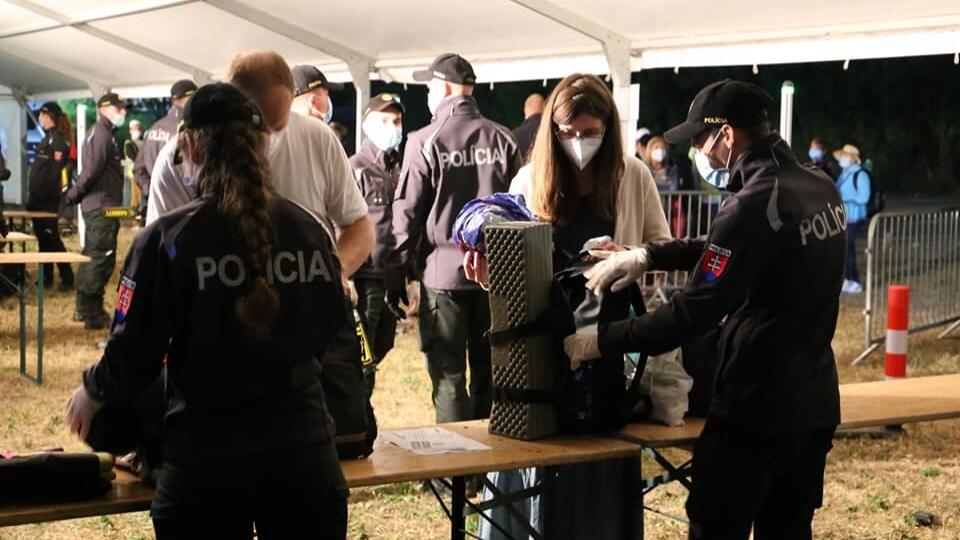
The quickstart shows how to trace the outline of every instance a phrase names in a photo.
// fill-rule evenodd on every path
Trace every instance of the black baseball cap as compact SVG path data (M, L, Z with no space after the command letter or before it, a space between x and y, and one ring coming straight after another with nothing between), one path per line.
M292 72L294 80L294 96L299 96L308 92L318 87L322 87L334 91L340 90L344 88L344 84L330 82L322 72L317 67L310 65L299 65L292 68Z
M116 93L111 92L103 95L97 100L98 108L112 105L119 107L126 107L126 102Z
M266 130L266 125L259 107L249 99L236 87L230 84L221 82L204 85L197 90L184 107L182 123L182 128L191 129L220 125L234 121L246 121L252 123L258 130Z
M402 103L400 96L392 93L382 93L375 96L369 101L364 110L363 114L364 118L369 112L382 112L391 108L399 109L400 113L405 113L405 107Z
M46 113L56 118L63 116L63 112L60 106L54 101L44 103L40 108L39 111L43 113Z
M735 128L747 128L759 126L767 121L767 109L773 102L773 98L759 86L749 83L727 79L712 83L701 90L692 101L686 121L666 132L663 137L671 144L684 142L709 129L719 128L724 125L729 125Z
M185 79L175 82L172 86L170 92L171 98L178 99L190 96L197 91L198 87L192 80Z
M476 82L476 77L472 65L460 55L452 53L446 53L439 56L435 59L427 69L415 71L413 75L414 80L420 82L426 82L435 78L457 84L468 85L474 85Z

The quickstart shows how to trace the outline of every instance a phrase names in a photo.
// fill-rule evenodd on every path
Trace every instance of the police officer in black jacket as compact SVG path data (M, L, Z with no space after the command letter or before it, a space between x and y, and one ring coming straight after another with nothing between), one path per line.
M141 147L135 158L134 169L135 181L141 193L141 207L146 209L146 200L149 194L149 188L152 172L160 151L169 140L176 135L184 106L197 89L196 85L193 81L185 79L175 82L172 86L170 92L171 106L166 115L155 123L144 133Z
M61 205L61 195L68 185L71 143L68 138L72 136L72 129L60 106L55 102L47 102L42 105L39 111L39 120L45 132L45 137L37 148L35 160L29 178L28 197L27 210L58 213ZM61 238L57 218L33 218L33 229L37 237L39 252L64 252L66 249ZM60 274L60 289L64 291L72 289L74 285L74 276L70 263L57 263ZM51 287L54 278L53 264L45 264L44 271L44 287Z
M451 237L452 226L459 211L470 200L506 190L522 163L517 145L509 129L482 117L472 94L476 78L472 66L458 54L444 54L437 57L428 69L414 73L414 79L429 83L428 104L433 115L432 124L408 135L400 181L393 206L393 227L396 247L391 251L387 272L388 304L401 318L400 301L406 302L405 278L415 277L416 269L423 268L423 294L420 305L419 328L422 349L426 354L432 384L437 423L488 417L491 404L491 373L489 345L484 335L490 326L488 296L477 284L464 278L463 257ZM468 359L471 373L469 395L466 386L466 363Z
M158 538L251 538L255 522L258 538L346 538L347 491L333 445L333 428L319 380L320 357L347 314L332 240L317 217L273 192L269 175L266 129L260 110L235 87L220 82L200 88L184 110L184 126L192 162L203 165L198 182L201 198L158 219L136 237L123 268L112 332L101 360L83 374L83 383L69 400L66 420L71 429L85 439L93 416L105 403L129 402L159 375L166 359L165 457L151 511Z
M392 243L392 210L393 196L399 181L401 161L400 146L403 139L402 121L405 108L399 96L392 93L382 93L372 98L364 109L362 128L366 137L357 153L349 159L360 190L366 201L370 218L375 228L377 242L370 256L352 277L358 294L358 308L363 315L367 334L371 346L374 365L365 371L365 380L369 393L374 389L376 366L394 346L397 319L385 304L384 265L388 248Z
M845 221L843 205L831 180L820 172L801 166L786 143L766 127L766 109L773 100L759 86L727 80L709 85L695 97L686 122L665 133L671 144L692 140L702 157L697 160L705 178L715 169L730 178L726 188L735 194L726 200L705 238L652 245L614 254L591 269L588 287L600 289L619 279L634 280L644 268L694 270L686 287L662 308L632 320L612 323L592 335L580 334L566 338L565 348L571 355L586 359L598 354L637 351L660 354L688 342L726 319L719 339L715 394L705 426L693 454L693 487L687 502L691 539L747 539L752 528L755 540L810 539L813 514L821 504L825 461L840 416L837 374L831 342L836 327L844 265Z
M77 291L74 321L84 322L87 329L95 330L107 328L111 319L103 307L104 289L113 273L116 261L117 237L119 230L119 220L104 217L104 208L121 206L123 197L123 177L121 148L115 138L115 131L124 124L126 114L125 103L116 93L107 93L98 100L98 119L83 145L81 171L74 184L65 194L65 202L69 205L80 204L85 230L84 243L82 253L92 259L90 263L80 265L76 283Z

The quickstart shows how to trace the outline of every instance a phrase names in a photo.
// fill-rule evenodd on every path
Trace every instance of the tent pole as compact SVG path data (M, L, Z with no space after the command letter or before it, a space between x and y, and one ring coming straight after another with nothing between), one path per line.
M364 108L371 98L371 87L370 74L373 67L372 63L364 59L358 59L349 61L348 66L356 91L355 145L355 152L359 151L363 138L362 125Z

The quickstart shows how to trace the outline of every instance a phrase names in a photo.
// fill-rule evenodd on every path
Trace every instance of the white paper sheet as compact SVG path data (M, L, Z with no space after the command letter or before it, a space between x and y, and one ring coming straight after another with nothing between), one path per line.
M423 428L402 430L392 430L382 434L383 439L387 442L419 455L432 455L450 453L459 453L472 451L489 450L489 447L457 433L438 427Z

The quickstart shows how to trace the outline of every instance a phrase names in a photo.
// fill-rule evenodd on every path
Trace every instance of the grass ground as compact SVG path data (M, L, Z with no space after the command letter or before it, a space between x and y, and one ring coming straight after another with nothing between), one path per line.
M907 436L891 439L838 439L829 457L824 508L816 514L815 529L817 539L896 540L960 539L960 420L907 426ZM106 333L91 333L69 320L73 309L73 296L53 292L46 303L45 385L38 387L18 376L18 324L15 311L0 311L0 451L22 451L58 447L79 450L83 447L62 428L63 404L79 380L80 372L98 357L97 341L105 339ZM449 535L446 521L433 498L411 483L352 491L349 533L350 539L441 539ZM405 328L379 374L374 404L382 428L425 425L433 422L429 383L413 329ZM0 540L89 539L148 539L154 537L147 513L140 513L0 529ZM841 383L882 379L881 354L857 367L849 367L850 360L860 352L862 344L862 300L845 298L835 342ZM910 375L960 372L960 337L936 340L933 332L910 337ZM657 490L648 498L649 505L666 513L682 517L685 492L674 483ZM647 513L647 539L685 539L685 526L663 517ZM934 527L916 527L908 518L915 511L927 511L938 517ZM121 238L122 247L129 243L132 233L124 228ZM644 463L646 474L660 473L654 463ZM114 293L109 291L107 301L112 306Z

